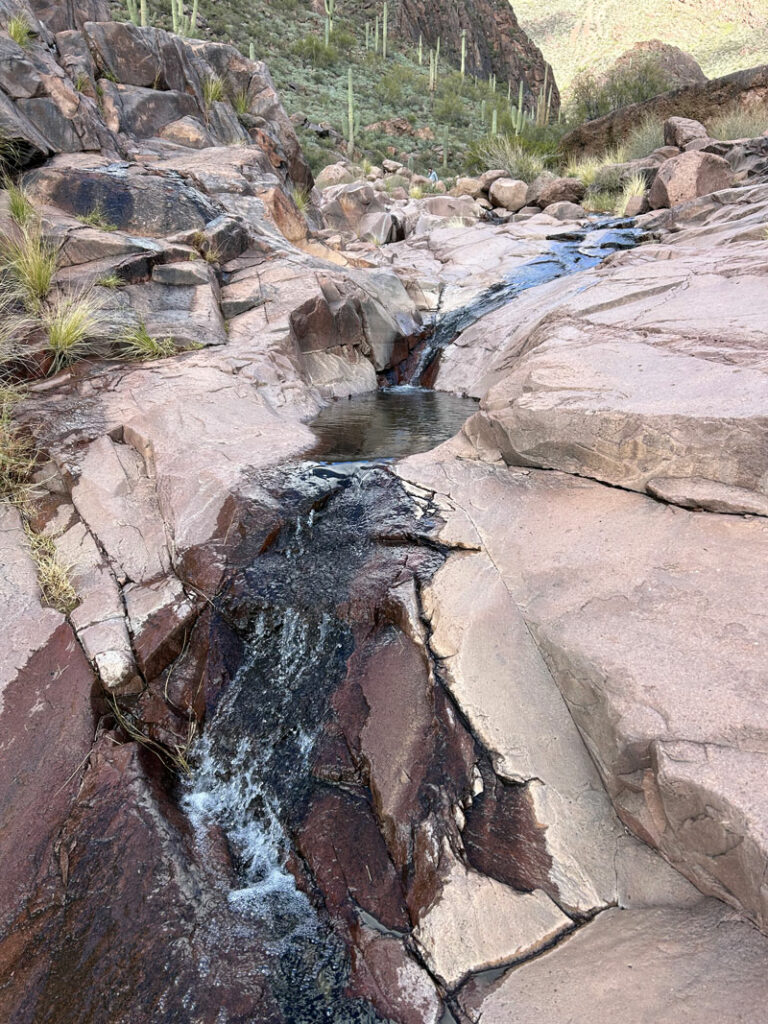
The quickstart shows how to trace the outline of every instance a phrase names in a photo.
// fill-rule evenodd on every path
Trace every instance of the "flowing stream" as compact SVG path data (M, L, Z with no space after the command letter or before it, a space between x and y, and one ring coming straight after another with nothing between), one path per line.
M227 896L232 913L257 924L268 954L264 974L288 1024L360 1024L383 1020L367 1000L349 995L348 918L329 916L328 898L315 891L312 815L339 783L322 752L342 717L336 702L356 650L386 624L387 636L400 634L389 609L391 588L407 577L421 587L439 567L445 555L428 538L435 521L414 503L382 462L430 449L457 432L476 407L476 402L412 386L384 389L375 394L333 403L312 424L319 440L316 461L273 473L270 493L277 493L282 525L235 575L216 605L218 619L239 636L243 653L236 673L217 702L194 754L194 772L181 801L198 834L215 824L227 837L238 880ZM638 234L631 226L613 224L553 242L551 252L517 270L514 277L440 319L412 377L415 385L439 351L478 318L536 284L595 265L609 252L635 243ZM360 903L359 913L366 926L372 919ZM352 783L342 782L344 799Z

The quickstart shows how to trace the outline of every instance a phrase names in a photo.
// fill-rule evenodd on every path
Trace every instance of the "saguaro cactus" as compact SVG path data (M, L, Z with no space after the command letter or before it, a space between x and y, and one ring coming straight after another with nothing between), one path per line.
M348 103L347 126L347 151L350 158L354 152L355 134L355 112L353 82L353 71L351 67L348 70L348 95L347 99Z
M418 46L418 62L421 67L423 63L423 36L420 32Z
M383 6L382 44L382 57L386 60L387 56L388 34L388 5L386 1Z
M335 4L335 0L324 0L324 8L328 25L329 34L333 33L334 26Z
M198 8L198 0L193 0L192 14L189 16L184 13L183 0L171 0L172 24L174 33L180 36L185 37L195 32L197 26Z
M140 0L140 6L138 0L127 0L127 10L130 21L137 26L148 27L148 17L146 0Z
M465 76L467 43L467 34L466 29L463 29L461 35L461 74L462 80Z
M377 55L379 51L379 28L380 24L378 15L376 15L375 22L374 49L374 51Z

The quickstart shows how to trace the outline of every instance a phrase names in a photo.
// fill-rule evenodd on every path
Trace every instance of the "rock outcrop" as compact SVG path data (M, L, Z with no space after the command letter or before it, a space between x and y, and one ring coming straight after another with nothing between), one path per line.
M551 89L551 108L555 113L560 107L560 98L551 67L545 62L541 52L520 26L508 0L461 0L457 4L433 6L418 0L402 0L399 6L397 21L398 30L416 41L422 34L425 44L433 47L440 41L442 52L450 54L457 64L460 57L462 31L466 32L467 70L486 78L494 73L500 82L512 82L514 92L521 80L525 86L525 92L531 103L546 89Z
M53 5L39 0L29 47L2 40L0 116L40 215L40 238L58 254L51 295L98 293L109 320L155 340L144 361L127 361L121 337L105 334L83 359L50 377L50 356L34 350L27 394L14 419L37 450L29 502L0 506L0 748L0 1017L24 1024L143 1024L384 1018L401 1024L552 1019L596 1020L660 1018L714 1022L757 1019L765 1002L766 743L764 598L768 510L764 256L768 185L731 188L644 217L646 244L581 274L532 287L574 233L556 218L581 216L579 181L545 176L531 189L496 170L462 184L463 195L408 196L408 169L388 161L365 183L337 181L318 193L265 67L226 47L111 22L99 0ZM431 371L438 387L483 399L457 439L391 468L321 466L308 420L327 402L373 390L419 360L426 316L439 311L458 333ZM30 534L41 533L68 569L77 600L66 615L44 605ZM680 123L654 168L688 159L758 174L755 152L677 152L693 129ZM477 321L462 308L522 267L518 299ZM201 83L215 75L245 103L207 102ZM469 13L483 31L514 16L483 5ZM15 232L9 195L2 195L0 231ZM589 234L588 259L612 242L603 230ZM483 221L490 194L509 209ZM400 177L399 197L387 194L383 175ZM195 758L193 782L173 779Z
M633 128L647 117L661 122L672 117L683 117L705 122L726 108L739 106L749 109L760 107L768 94L768 65L761 65L748 70L736 72L700 85L689 85L663 94L646 101L621 108L595 120L586 122L566 135L561 142L562 152L574 156L592 154L599 155L614 146L619 146Z

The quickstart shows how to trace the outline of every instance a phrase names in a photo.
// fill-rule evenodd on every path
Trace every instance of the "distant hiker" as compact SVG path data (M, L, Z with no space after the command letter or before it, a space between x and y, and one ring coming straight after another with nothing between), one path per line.
M432 184L437 183L439 177L433 167L428 175L428 179Z

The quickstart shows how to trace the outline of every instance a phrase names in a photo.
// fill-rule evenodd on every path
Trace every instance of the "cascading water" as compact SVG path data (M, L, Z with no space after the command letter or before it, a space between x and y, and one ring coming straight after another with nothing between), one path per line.
M471 302L438 318L434 331L421 353L410 375L409 384L415 386L420 384L426 372L442 350L483 316L511 302L518 296L531 288L577 272L596 267L612 252L635 247L643 233L631 221L608 220L597 222L589 227L553 236L550 251L515 269L513 274L484 292Z
M306 832L312 809L330 794L343 794L364 809L375 802L359 755L343 747L330 776L318 748L342 731L337 700L358 651L386 636L402 646L411 643L392 614L391 588L409 579L419 586L434 574L444 558L432 539L433 520L417 507L386 467L371 463L429 449L456 432L477 405L411 385L332 405L317 421L323 457L329 462L358 461L347 468L307 463L272 480L270 490L282 495L284 527L257 545L218 602L218 616L239 636L244 651L237 673L218 699L194 756L194 773L181 802L199 837L214 827L225 834L237 879L226 894L231 914L255 928L261 943L259 967L285 1024L370 1024L384 1019L367 1000L348 994L351 974L348 946L355 928L379 928L362 892L357 892L352 907L328 908L329 889L318 882ZM637 231L622 224L558 239L549 254L535 260L464 308L442 317L411 378L416 385L441 349L477 319L535 285L597 264L607 253L636 243ZM472 768L445 770L456 716L443 717L430 792L454 787L442 803L450 809L471 784ZM405 923L380 930L399 946L406 961L407 910ZM399 877L385 851L394 887L404 886L412 865ZM433 715L439 720L442 697L433 694ZM424 815L433 815L430 802L422 797Z

